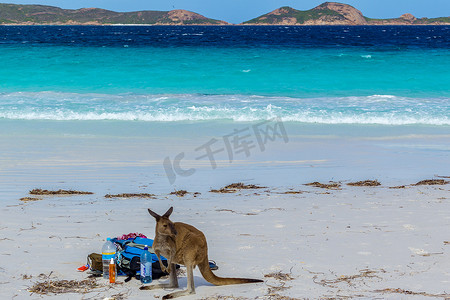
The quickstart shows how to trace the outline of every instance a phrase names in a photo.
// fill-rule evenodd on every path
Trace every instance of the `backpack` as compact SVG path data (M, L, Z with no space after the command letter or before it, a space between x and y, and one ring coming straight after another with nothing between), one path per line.
M102 264L102 254L94 253L92 253L88 255L87 259L87 263L86 267L89 267L90 271L89 273L90 273L94 275L101 276L102 272L103 265Z
M163 272L157 257L151 247L153 243L153 240L141 237L137 237L133 239L123 240L112 239L111 241L116 244L118 249L117 254L117 259L118 275L124 275L128 276L125 280L126 283L133 277L140 280L140 257L144 250L145 245L147 245L152 257L152 279L158 279L163 276L167 275L167 273ZM167 267L167 259L161 256L162 263ZM178 264L176 268L180 267Z

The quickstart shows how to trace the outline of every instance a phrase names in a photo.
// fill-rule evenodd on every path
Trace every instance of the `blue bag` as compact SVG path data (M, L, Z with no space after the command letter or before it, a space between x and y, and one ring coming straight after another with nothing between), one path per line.
M133 277L139 279L140 271L140 257L144 250L145 245L147 245L151 253L152 259L152 279L158 279L163 276L168 274L162 271L158 259L156 255L153 251L151 247L154 240L140 237L133 238L135 239L122 240L112 239L111 241L116 244L118 247L117 257L118 275L125 275L129 277L124 281L127 282ZM161 260L164 265L167 266L167 259L161 256Z

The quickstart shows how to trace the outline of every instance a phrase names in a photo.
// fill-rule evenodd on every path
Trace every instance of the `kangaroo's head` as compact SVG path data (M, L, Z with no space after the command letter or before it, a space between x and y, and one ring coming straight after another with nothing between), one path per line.
M176 235L177 233L174 224L169 218L169 217L173 211L173 207L170 207L166 213L165 213L161 216L149 209L148 210L148 211L152 217L153 216L156 220L157 224L156 225L156 234L165 235Z

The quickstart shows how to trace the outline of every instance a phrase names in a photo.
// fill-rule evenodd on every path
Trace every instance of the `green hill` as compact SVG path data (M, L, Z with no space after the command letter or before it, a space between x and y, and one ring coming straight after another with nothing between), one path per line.
M312 9L304 11L299 10L286 6L277 9L271 12L242 23L245 25L446 25L450 24L450 17L432 18L422 18L418 19L410 14L404 14L398 18L388 19L374 19L366 17L358 10L350 5L333 2L326 2Z
M0 24L60 24L64 25L69 24L91 24L95 25L112 24L140 24L163 25L224 25L229 24L226 22L207 18L201 15L185 10L158 11L117 12L96 8L84 8L75 10L67 9L62 9L57 7L40 5L28 5L0 4Z
M244 24L253 24L288 25L366 25L367 23L361 12L349 5L330 2L326 2L312 9L304 11L299 10L286 6L275 10L271 12L243 23Z

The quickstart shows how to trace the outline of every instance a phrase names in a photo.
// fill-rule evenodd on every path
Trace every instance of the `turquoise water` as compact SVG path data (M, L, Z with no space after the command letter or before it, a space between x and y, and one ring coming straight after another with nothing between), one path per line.
M193 93L208 94L236 94L270 96L308 97L351 96L368 96L376 94L385 94L409 97L448 97L450 80L450 54L448 50L373 51L362 49L242 49L189 47L175 48L135 48L63 47L59 46L45 47L22 47L1 48L0 57L2 64L0 72L0 87L3 92L22 91L49 91L86 93L189 94Z
M9 46L0 48L0 60L2 64L0 71L0 117L11 119L98 120L106 119L121 120L164 121L207 120L226 119L237 121L262 120L278 116L287 121L330 123L419 124L450 125L450 119L450 51L441 49L397 51L373 51L358 48L354 49L228 48L179 47L173 48L129 48L42 46Z
M0 28L0 119L55 120L106 120L155 122L216 121L239 122L267 120L277 116L284 121L303 123L332 124L429 125L450 126L450 29L446 26L327 26L323 27L295 26L220 26L214 27L140 26L7 26Z

